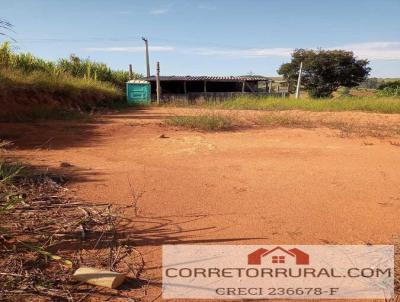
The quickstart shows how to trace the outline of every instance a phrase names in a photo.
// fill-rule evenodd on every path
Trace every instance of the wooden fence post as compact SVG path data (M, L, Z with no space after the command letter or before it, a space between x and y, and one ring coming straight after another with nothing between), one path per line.
M157 62L156 77L156 86L157 100L157 104L160 104L161 93L160 76L160 66L159 62Z

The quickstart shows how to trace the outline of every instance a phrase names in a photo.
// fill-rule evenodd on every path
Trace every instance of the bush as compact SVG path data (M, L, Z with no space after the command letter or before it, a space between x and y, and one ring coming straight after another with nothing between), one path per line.
M395 80L397 81L393 81L382 83L384 84L379 85L378 90L384 90L386 88L397 89L395 88L400 89L400 80Z
M383 89L379 89L378 91L378 95L380 96L389 97L400 97L400 86L396 86L398 87L384 87Z
M342 87L340 87L336 90L337 94L341 97L349 97L350 95L350 88L341 86Z

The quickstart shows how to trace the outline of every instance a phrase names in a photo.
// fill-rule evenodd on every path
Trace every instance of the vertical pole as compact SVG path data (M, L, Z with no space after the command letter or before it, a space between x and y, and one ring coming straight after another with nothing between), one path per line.
M245 81L243 81L242 84L242 93L246 92L245 91Z
M156 86L157 100L157 104L160 104L161 93L160 76L160 66L159 62L157 62L156 77Z
M207 83L208 82L204 81L204 91L206 94L207 90Z
M188 100L187 91L187 81L185 81L183 82L184 86L184 96L186 102Z
M132 80L133 76L132 64L129 64L129 80Z
M150 76L150 71L149 58L148 41L146 38L142 37L142 39L145 43L146 60L146 64L147 78L151 77Z
M302 67L302 63L301 61L300 66L298 78L296 90L296 96L295 96L297 100L299 98L300 88L301 83Z

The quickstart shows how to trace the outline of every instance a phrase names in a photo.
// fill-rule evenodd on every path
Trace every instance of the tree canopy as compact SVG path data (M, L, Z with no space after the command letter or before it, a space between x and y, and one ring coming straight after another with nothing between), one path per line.
M291 87L294 87L298 77L300 63L303 62L302 84L312 97L330 97L331 93L341 86L348 87L353 87L357 86L367 78L371 70L368 66L369 60L357 59L351 51L339 50L316 50L296 49L292 54L292 58L290 63L282 64L277 73L283 76L287 80L292 84Z

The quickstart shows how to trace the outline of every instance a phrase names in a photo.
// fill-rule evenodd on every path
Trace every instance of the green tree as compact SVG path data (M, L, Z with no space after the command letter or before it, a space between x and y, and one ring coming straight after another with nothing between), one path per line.
M367 78L371 69L368 66L369 62L366 60L359 60L355 58L353 52L341 50L316 50L296 49L293 53L291 63L282 64L277 72L290 82L290 86L295 87L299 70L300 62L303 62L302 85L309 93L311 97L330 97L331 93L341 86L348 87L353 87L357 86Z

